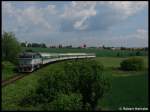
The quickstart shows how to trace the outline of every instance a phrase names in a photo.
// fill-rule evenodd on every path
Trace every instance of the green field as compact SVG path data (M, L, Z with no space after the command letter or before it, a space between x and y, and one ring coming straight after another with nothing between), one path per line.
M23 48L23 50L27 50L30 49L34 51L39 52L39 51L42 52L58 53L69 53L67 52L75 53L79 52L90 53L95 53L97 57L117 57L115 56L120 57L125 57L132 56L136 56L137 51L120 50L114 50L116 51L104 49L90 48L84 48L86 49L78 48L36 48L30 47L32 48ZM139 53L140 56L144 56L148 55L148 52L146 51L140 51L140 55Z
M122 58L132 56L136 56L137 51L120 50L114 50L116 51L104 49L92 48L84 48L86 49L78 48L42 48L26 47L28 48L22 47L23 51L27 50L31 50L37 52L42 52L57 53L66 53L70 52L75 53L79 52L90 53L95 53L97 57L102 57L106 58L104 57L110 57L110 60L111 58L111 61L107 60L106 61L105 59L106 63L110 63L105 66L109 65L108 66L112 65L116 63L118 63L118 59L120 60ZM16 74L13 70L15 67L12 63L8 62L3 62L3 66L4 64L5 66L6 67L2 68L2 80L5 80L11 77L15 74ZM146 51L140 51L140 56L147 56L148 54L148 52ZM117 58L112 59L111 57L117 57ZM102 62L104 61L102 60L101 60ZM113 63L110 62L113 61ZM104 59L102 58L100 58L102 59Z
M138 107L142 108L143 107L148 107L148 73L146 72L142 72L139 74L137 74L133 76L131 76L133 74L130 74L130 76L123 77L114 77L111 84L112 88L108 94L106 95L105 96L100 103L100 106L105 110L116 110L120 108L118 107Z
M136 56L137 51L120 50L114 50L116 51L104 49L92 48L84 48L86 49L80 48L42 48L26 47L28 48L23 47L23 51L30 50L37 52L41 52L58 53L66 53L70 52L75 53L79 52L90 53L95 53L97 57L101 57L101 61L103 62L103 57L105 60L105 57L110 57L109 59L112 61L106 60L105 61L105 62L110 64L106 64L106 67L112 65L117 64L119 59L120 60L123 58L131 56ZM13 70L15 66L11 63L9 62L4 62L5 68L2 68L2 79L4 80L9 78L15 74L15 72ZM146 51L140 51L140 56L147 56L148 54L148 52ZM110 58L112 57L118 57L116 58ZM113 63L110 62L113 61ZM118 62L120 63L120 61Z
M121 61L125 59L126 58L107 58L103 57L101 58L97 58L97 60L101 62L105 65L106 69L105 74L107 75L111 75L111 89L109 93L105 95L103 99L99 102L100 106L101 107L105 110L118 110L120 106L121 107L148 107L148 57L140 57L144 59L145 66L145 70L136 72L137 71L122 71L115 68L118 68Z
M11 77L15 74L14 69L15 69L15 65L7 61L4 61L2 64L2 80L6 80Z
M105 70L104 74L110 78L111 80L111 90L106 94L102 100L103 101L99 101L99 107L100 107L104 110L118 110L118 108L123 106L132 107L147 107L148 105L148 57L146 56L142 56L145 62L145 70L136 72L137 71L122 71L117 69L119 66L121 61L125 59L126 58L110 57L97 57L96 60L104 64ZM28 94L29 90L34 90L37 84L37 80L41 77L40 76L45 74L54 68L59 67L60 63L64 64L62 63L64 62L57 62L59 63L52 64L45 67L35 72L31 75L27 76L22 79L15 82L15 83L2 88L2 110L36 110L36 108L34 107L24 107L24 108L17 105L20 100L24 97L24 95Z

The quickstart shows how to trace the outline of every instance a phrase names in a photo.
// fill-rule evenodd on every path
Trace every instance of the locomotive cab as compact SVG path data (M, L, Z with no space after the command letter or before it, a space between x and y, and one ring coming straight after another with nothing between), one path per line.
M18 71L21 72L31 72L40 67L40 66L42 62L40 55L38 53L28 52L24 52L26 53L21 53L18 57L19 62L18 67Z

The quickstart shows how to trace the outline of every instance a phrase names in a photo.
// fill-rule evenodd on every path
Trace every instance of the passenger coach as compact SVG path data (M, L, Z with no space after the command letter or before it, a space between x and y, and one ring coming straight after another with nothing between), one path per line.
M35 70L36 69L40 68L40 66L47 64L51 62L63 60L73 59L88 58L92 58L96 57L95 54L91 53L43 53L37 52L39 53L35 52L26 52L19 54L18 59L19 60L18 69L19 72L31 72Z

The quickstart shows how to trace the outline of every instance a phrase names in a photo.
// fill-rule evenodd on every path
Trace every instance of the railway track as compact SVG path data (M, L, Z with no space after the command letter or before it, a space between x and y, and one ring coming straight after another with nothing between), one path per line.
M2 80L1 84L2 86L3 87L4 87L16 81L17 80L21 79L26 76L30 74L18 74L6 80Z
M13 83L18 80L23 78L24 77L29 75L36 71L40 70L38 69L34 70L33 72L29 73L20 73L19 75L19 73L15 75L14 76L9 78L10 79L4 80L2 80L1 83L2 87L4 87L12 83ZM46 64L40 67L40 69L48 65L49 64L51 64L49 63ZM53 62L50 63L52 64L57 63L57 61L55 61ZM66 61L64 60L59 60L59 62L62 61ZM71 60L73 59L69 59L67 60ZM74 60L78 60L80 59L76 59Z
M15 75L14 76L9 78L10 79L4 80L2 80L1 83L2 87L4 87L15 82L16 81L23 78L24 77L29 75L35 72L36 71L40 70L39 69L35 69L33 72L25 73L19 73ZM43 66L40 67L42 68L47 65L47 64Z
M10 79L4 80L2 80L1 83L2 87L4 87L15 82L16 81L23 78L24 77L31 74L32 73L39 70L40 69L37 69L32 72L30 73L23 73L25 74L21 73L19 75L19 73L15 75L14 76L9 78ZM40 67L42 68L47 65L49 64L46 64ZM55 62L50 62L53 63L57 63ZM62 61L63 61L63 60L62 59Z

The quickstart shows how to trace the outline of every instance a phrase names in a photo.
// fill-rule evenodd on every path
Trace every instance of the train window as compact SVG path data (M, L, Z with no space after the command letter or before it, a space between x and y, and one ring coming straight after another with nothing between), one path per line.
M20 59L19 63L24 65L25 64L31 64L31 59Z
M40 55L33 55L33 58L41 58Z

